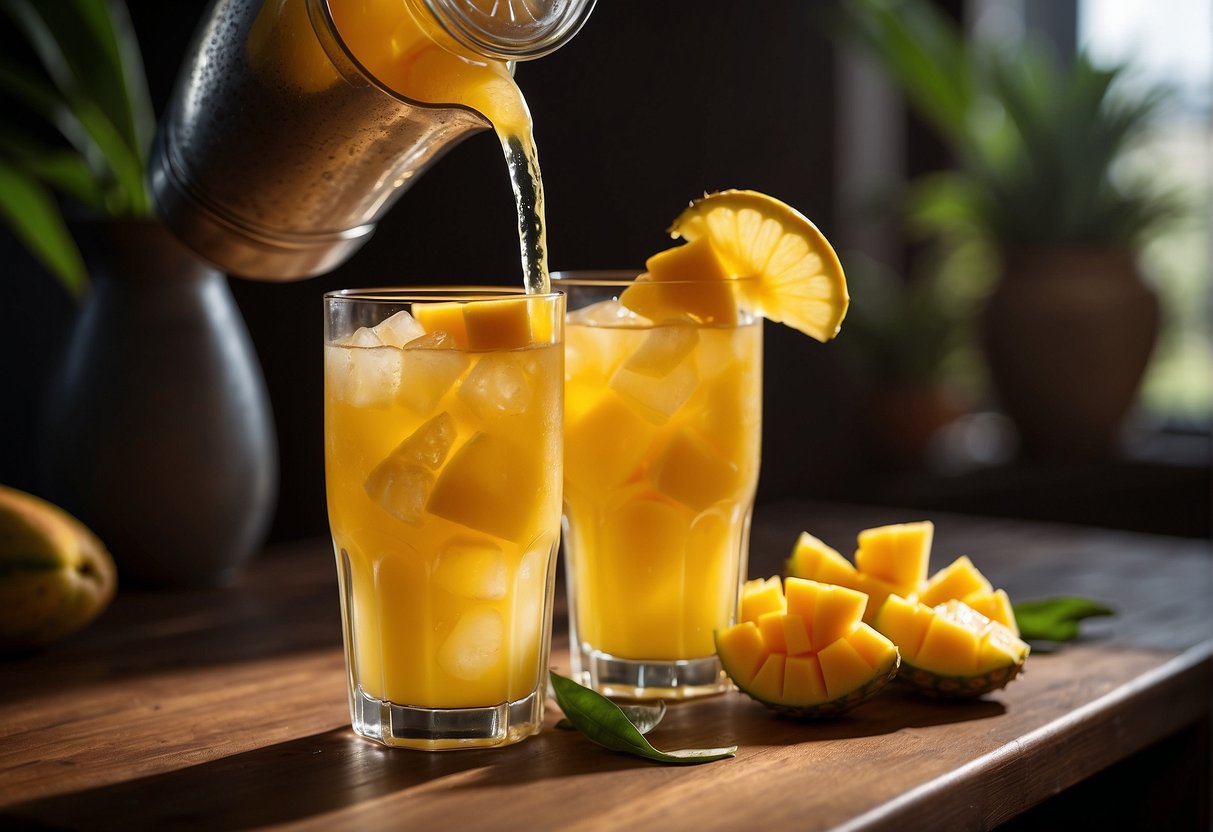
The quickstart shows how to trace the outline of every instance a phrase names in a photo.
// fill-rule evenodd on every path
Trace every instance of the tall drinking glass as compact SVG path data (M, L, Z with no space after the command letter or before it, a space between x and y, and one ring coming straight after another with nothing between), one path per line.
M327 505L339 580L353 729L386 745L430 749L493 746L516 742L538 731L543 718L556 552L560 527L562 390L564 297L558 294L528 295L507 289L430 289L343 291L325 294L325 445Z
M570 609L571 656L574 672L585 683L609 695L634 698L688 698L722 691L727 685L715 652L713 631L734 624L740 584L746 574L750 517L759 474L761 434L762 319L743 312L732 320L649 321L628 311L618 300L631 283L615 274L562 273L552 284L567 293L564 523L564 547ZM735 291L735 285L686 284L686 292Z

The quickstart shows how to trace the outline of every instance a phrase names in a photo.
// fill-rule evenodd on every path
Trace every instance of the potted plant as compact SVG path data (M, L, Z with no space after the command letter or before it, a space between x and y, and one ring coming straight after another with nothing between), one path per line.
M22 112L0 129L0 213L14 233L79 302L63 356L48 379L39 424L40 492L84 521L107 543L124 580L153 584L219 583L231 577L264 541L277 495L277 448L266 388L252 343L225 276L196 257L153 218L144 172L155 124L139 49L127 10L121 0L65 0L53 3L0 0L0 8L28 47L21 55L0 57L0 96Z
M61 198L82 214L112 218L149 218L152 212L144 173L155 122L138 44L124 3L90 0L35 4L27 0L0 0L0 7L26 42L42 68L5 57L0 63L0 93L23 111L25 117L7 124L0 136L0 213L11 230L74 297L83 295L88 271L61 209Z
M1142 241L1180 209L1175 198L1148 181L1127 179L1118 164L1166 98L1158 89L1127 95L1118 86L1128 67L1098 68L1081 52L1067 63L1039 44L1021 44L1012 52L966 42L953 21L922 0L856 0L842 5L844 38L873 56L900 89L912 110L950 148L958 167L912 182L908 207L914 219L948 240L980 240L994 252L999 272L979 319L980 342L993 388L1018 429L1025 452L1051 456L1100 455L1114 449L1124 419L1132 405L1153 348L1159 324L1159 300L1139 271L1137 257Z

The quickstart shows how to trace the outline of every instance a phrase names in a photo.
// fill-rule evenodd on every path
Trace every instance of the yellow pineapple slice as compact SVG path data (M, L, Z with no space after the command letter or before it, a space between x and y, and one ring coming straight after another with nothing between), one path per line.
M813 223L790 206L766 194L743 190L726 190L696 200L675 220L670 233L691 243L707 237L728 272L742 281L746 307L770 320L780 322L823 342L833 338L838 332L850 303L843 269L831 245Z
M670 234L687 242L651 257L646 264L648 271L620 296L622 305L654 321L683 318L714 323L735 322L738 300L750 312L787 325L823 342L836 336L850 303L843 269L830 243L808 219L782 201L756 191L726 190L695 200L675 219Z

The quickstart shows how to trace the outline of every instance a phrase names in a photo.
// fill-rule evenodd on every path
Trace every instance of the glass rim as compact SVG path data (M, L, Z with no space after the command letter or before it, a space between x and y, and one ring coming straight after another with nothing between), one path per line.
M644 274L644 270L614 270L610 269L596 270L564 270L551 272L551 281L553 289L559 286L594 288L626 287L635 284L640 276ZM752 285L760 282L759 278L740 277L724 281L687 280L657 281L663 285L674 286L701 285L711 282L727 282L738 287Z
M333 290L323 293L324 301L341 301L388 304L393 303L430 302L468 302L517 298L532 298L550 300L562 297L564 293L556 291L544 293L527 293L522 287L513 287L470 285L433 285L416 286L352 288Z

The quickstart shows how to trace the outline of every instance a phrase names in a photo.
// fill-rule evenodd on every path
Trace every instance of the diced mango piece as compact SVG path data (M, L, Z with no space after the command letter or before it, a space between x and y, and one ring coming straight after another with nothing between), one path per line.
M904 659L911 662L915 660L934 615L929 607L893 594L887 598L874 620L874 626L898 647Z
M979 635L959 621L952 620L937 613L930 623L921 646L912 662L944 675L970 675L974 673L978 660Z
M415 320L420 323L427 333L446 332L452 337L460 349L468 349L468 335L464 315L463 304L455 302L436 302L432 303L415 303L411 310Z
M910 523L888 525L860 531L858 538L859 547L855 555L855 564L860 571L898 587L898 593L904 596L917 591L927 575L933 532L933 524L930 520Z
M526 300L529 308L529 318L531 343L541 345L559 343L563 336L564 319L563 310L564 304L546 297L538 296L528 296Z
M787 614L783 616L784 634L784 641L786 648L786 653L790 656L797 656L812 653L812 645L806 624L801 616L793 614Z
M731 274L726 271L708 239L704 237L657 253L646 261L646 273L638 277L620 297L620 302L629 309L657 323L669 320L691 320L698 323L732 326L737 324L736 285Z
M778 576L773 576L765 580L755 580L747 581L743 588L741 599L740 621L746 621L757 622L761 615L771 612L786 612L786 606L784 595Z
M981 591L989 592L993 589L990 583L976 568L967 556L960 556L948 566L932 575L921 592L918 601L929 606L934 606L950 599L963 599L970 594Z
M978 591L966 596L961 599L965 604L994 621L1001 623L1017 636L1019 632L1015 618L1012 605L1006 592L1001 589L990 591Z
M828 697L834 699L847 694L869 681L872 677L872 667L847 639L839 638L817 653Z
M717 652L726 664L725 670L732 679L739 684L748 685L764 662L767 653L762 636L756 624L752 621L746 621L716 633Z
M897 594L897 588L893 585L882 580L862 573L857 573L858 579L856 589L867 594L869 599L864 614L864 621L871 624L884 602L890 595Z
M682 281L689 282L728 281L735 277L726 268L707 237L701 237L653 254L647 259L645 265L646 270L654 281Z
M819 593L824 589L825 585L815 581L794 577L787 577L784 582L784 593L786 597L787 614L800 616L804 622L811 640L816 603Z
M861 620L868 600L866 594L844 587L829 585L819 585L825 588L818 593L814 606L811 630L813 649L820 651L832 642L846 636Z
M757 621L758 627L763 637L763 642L768 650L773 653L787 654L787 646L784 621L785 615L781 612L772 611L759 616Z
M788 574L797 577L858 589L859 574L851 563L838 552L807 532L802 532L786 565Z
M672 320L688 320L703 324L734 326L738 319L736 298L738 285L724 269L711 244L705 237L656 253L646 261L646 273L642 274L620 295L620 302L630 310L657 323Z
M651 473L652 481L662 492L698 512L731 495L736 491L740 475L737 465L721 456L712 446L692 430L681 430L676 433L655 461Z
M432 489L426 508L431 514L515 542L533 525L532 514L544 479L539 460L509 440L491 433L481 432L471 437L454 455L440 473Z
M998 639L983 638L979 646L976 667L978 674L1017 663L1020 659L1021 655L1002 641Z
M753 694L769 701L776 701L782 696L784 685L784 675L786 656L778 653L771 653L766 658L764 662L749 684L749 689Z
M872 668L876 668L888 663L897 649L894 643L867 624L860 623L846 637L849 642Z
M463 310L466 328L468 349L474 351L509 350L524 348L532 343L530 298L519 296L466 304Z
M1017 662L1026 658L1030 651L1030 647L1028 643L1022 640L1008 628L998 622L991 622L982 640L982 652L987 656L996 655L995 651L1009 655Z
M802 656L790 656L785 660L784 677L783 703L794 706L804 706L817 704L827 700L827 692L820 664L816 656L806 655Z

